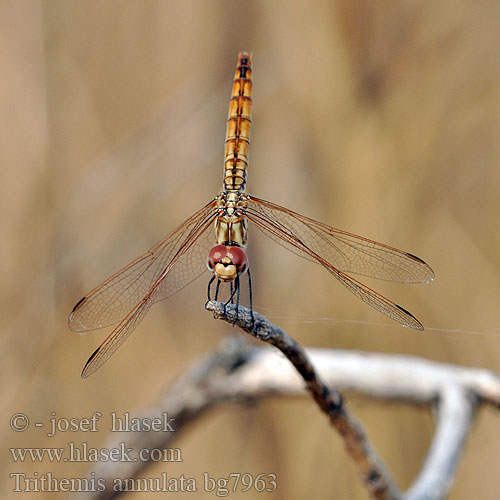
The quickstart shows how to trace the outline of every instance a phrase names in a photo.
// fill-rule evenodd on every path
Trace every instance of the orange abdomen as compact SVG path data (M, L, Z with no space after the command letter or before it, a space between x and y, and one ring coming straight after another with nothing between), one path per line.
M238 62L235 74L231 99L230 101L225 146L224 175L224 189L228 191L244 191L246 182L246 172L248 164L248 157L250 142L251 108L252 103L251 94L252 88L251 71L251 54L241 51L238 58Z

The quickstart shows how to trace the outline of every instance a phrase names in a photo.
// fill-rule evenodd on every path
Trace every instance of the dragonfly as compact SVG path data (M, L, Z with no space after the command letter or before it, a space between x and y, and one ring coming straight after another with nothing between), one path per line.
M79 333L117 325L90 357L83 368L82 377L86 378L102 366L114 353L136 328L154 304L173 295L207 271L207 265L218 285L225 282L239 288L239 277L249 272L246 250L249 226L255 226L271 239L297 255L322 266L353 294L364 302L402 325L422 331L423 325L408 311L351 276L353 274L394 282L420 283L433 281L435 275L429 265L415 255L327 225L271 202L253 196L245 192L249 155L252 100L252 55L247 52L239 52L228 113L224 163L223 188L221 192L158 243L107 279L76 303L69 317L69 328Z

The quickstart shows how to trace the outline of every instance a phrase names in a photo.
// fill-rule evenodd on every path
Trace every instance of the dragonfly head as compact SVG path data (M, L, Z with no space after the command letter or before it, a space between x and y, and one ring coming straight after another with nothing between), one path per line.
M208 257L208 267L220 281L229 282L233 281L238 275L244 273L248 267L248 261L246 253L244 249L238 246L227 246L218 244L214 246L210 251Z

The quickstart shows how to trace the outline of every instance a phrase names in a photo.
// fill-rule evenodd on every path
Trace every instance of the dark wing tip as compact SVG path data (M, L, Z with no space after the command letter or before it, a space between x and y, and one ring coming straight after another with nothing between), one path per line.
M100 347L94 351L85 364L81 374L81 378L84 379L88 377L93 373L94 373L95 369L90 369L89 366L92 361L95 357L100 349Z
M426 268L428 276L426 276L426 282L429 282L434 280L435 276L434 272L430 266L423 260L416 256L406 251L406 255L412 259L420 263Z
M423 260L416 256L412 254L407 252L406 254L410 257L422 263L423 264L428 265Z
M85 296L79 300L73 308L68 318L68 325L69 329L75 332L82 333L88 330L82 325L81 321L75 318L75 314L86 301L89 297Z
M420 331L424 330L424 327L416 317L408 311L399 305L395 304L397 308L404 312L406 316L408 316L407 320L404 324L409 327Z
M87 296L84 296L83 298L79 300L73 308L71 312L72 315L87 299Z

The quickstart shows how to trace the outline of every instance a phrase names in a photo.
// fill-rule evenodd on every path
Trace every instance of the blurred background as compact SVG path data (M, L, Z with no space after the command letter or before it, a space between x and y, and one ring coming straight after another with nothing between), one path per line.
M350 294L324 270L293 255L253 230L249 247L256 307L305 345L418 355L439 361L498 370L500 363L500 232L497 225L500 212L500 114L499 3L491 0L380 2L318 0L314 3L253 1L7 0L0 5L1 196L1 348L2 406L1 441L9 446L40 447L64 446L71 440L105 446L109 412L133 412L148 404L189 365L235 331L203 310L208 274L166 302L156 305L131 338L103 368L84 382L79 378L84 362L106 335L104 330L79 337L67 329L68 312L85 293L155 243L214 196L221 187L226 115L238 51L253 50L254 102L248 192L335 226L410 251L430 263L437 275L431 285L406 285L364 280L414 313L427 328L421 333L397 326ZM274 498L367 498L340 440L308 397L296 400L268 400L254 407L221 408L200 421L176 442L183 454L182 464L152 466L146 473L201 478L203 472L222 477L232 472L274 472L279 478ZM421 466L434 429L431 411L379 403L348 395L348 405L365 424L372 441L404 489ZM499 499L498 411L481 411L466 445L450 499ZM95 410L104 413L100 433L48 436L39 428L15 434L7 424L13 412L24 412L34 422L56 417L89 417ZM57 477L85 477L89 463L16 463L4 452L0 462L6 478L0 489L1 498L13 497L11 472L51 472ZM64 498L65 494L37 493L37 498ZM214 494L200 492L182 498L209 498ZM136 493L134 499L156 498L153 493Z

